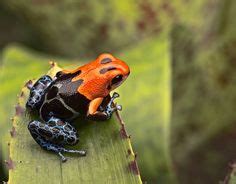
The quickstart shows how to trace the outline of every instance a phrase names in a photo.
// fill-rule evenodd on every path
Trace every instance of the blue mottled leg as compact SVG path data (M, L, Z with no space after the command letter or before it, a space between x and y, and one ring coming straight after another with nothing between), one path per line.
M47 88L52 82L53 81L51 77L47 75L46 75L44 76L43 76L34 84L30 90L30 93L29 98L26 104L26 106L32 109L36 109L40 107L41 103L42 103L43 97Z
M57 145L54 144L49 142L50 141L47 141L39 135L32 133L31 133L36 142L44 149L49 150L47 151L52 151L56 153L60 156L62 161L65 162L67 160L62 153L64 152L73 153L77 153L83 156L87 155L86 154L86 152L81 150L69 150L64 148L64 147Z
M74 145L79 142L78 141L78 136L76 130L68 123L61 120L57 118L52 117L48 122L44 123L43 123L39 121L31 121L28 126L28 128L32 136L39 145L43 148L50 151L56 152L61 157L62 161L66 161L66 159L62 154L63 152L74 153L81 154L79 155L85 156L86 152L82 150L72 150L66 149L62 146L65 145Z

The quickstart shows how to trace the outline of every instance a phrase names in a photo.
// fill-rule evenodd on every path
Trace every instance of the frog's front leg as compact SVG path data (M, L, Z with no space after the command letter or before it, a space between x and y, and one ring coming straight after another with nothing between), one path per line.
M105 107L102 107L101 105L103 102L104 98L98 98L90 102L88 111L87 115L87 119L92 120L101 120L101 121L105 120L110 119L113 112L118 110L122 110L122 106L120 105L113 105L114 100L119 97L119 94L115 92L114 92L108 103L107 103Z
M62 146L65 145L74 145L79 142L78 141L78 137L77 132L70 124L59 119L59 118L52 117L45 123L43 123L39 121L35 120L30 122L28 126L28 128L32 136L37 143L43 148L47 150L55 152L61 157L62 161L66 161L66 158L61 154L64 152L73 153L77 153L83 156L87 155L86 154L86 151L80 150L72 150L66 149Z
M119 94L115 92L114 92L109 102L105 108L104 112L109 116L111 116L113 112L117 110L121 111L122 110L122 106L120 105L115 105L115 107L113 107L113 103L115 99L119 97Z
M36 82L30 89L30 93L29 98L26 104L26 106L30 108L31 109L38 109L40 106L42 102L45 92L48 87L52 82L53 81L51 77L47 75L45 75L36 81Z

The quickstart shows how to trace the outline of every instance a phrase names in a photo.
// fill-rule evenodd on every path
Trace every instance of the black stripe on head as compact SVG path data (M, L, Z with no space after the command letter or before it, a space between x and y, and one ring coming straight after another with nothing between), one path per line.
M57 72L56 77L62 79L72 78L79 75L81 72L81 70L79 70L74 73L65 73L62 71Z
M109 58L105 58L101 60L101 64L104 64L112 62L113 61Z
M109 71L111 70L115 70L117 68L115 67L114 67L110 66L112 67L102 68L99 72L101 73L99 74L104 74Z

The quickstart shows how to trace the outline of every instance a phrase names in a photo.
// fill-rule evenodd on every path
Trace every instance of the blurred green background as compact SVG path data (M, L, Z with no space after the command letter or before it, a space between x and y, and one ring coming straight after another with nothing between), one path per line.
M59 62L66 58L87 62L103 52L110 52L128 63L131 69L131 74L129 78L118 90L122 97L117 101L123 105L122 116L131 135L133 146L138 154L138 162L141 172L142 180L151 183L165 183L201 184L218 183L223 180L229 171L229 164L234 162L236 151L236 51L236 1L230 0L178 0L174 1L158 0L123 0L117 1L91 0L0 0L0 47L1 51L0 68L0 162L0 180L7 180L7 173L4 161L7 157L8 153L9 132L11 128L10 118L13 114L16 96L27 79L39 77L48 70L47 60L51 59ZM63 62L64 67L68 64Z

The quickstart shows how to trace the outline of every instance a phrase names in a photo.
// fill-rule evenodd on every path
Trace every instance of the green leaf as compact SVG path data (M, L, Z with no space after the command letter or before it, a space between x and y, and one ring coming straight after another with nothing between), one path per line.
M47 71L47 68L49 68L48 61L49 56L44 56L25 48L13 45L6 48L3 53L3 62L4 64L1 73L1 84L0 99L1 103L0 110L0 124L1 128L0 131L1 147L3 147L1 154L2 161L7 160L9 161L6 163L11 163L8 156L8 143L10 138L9 133L12 123L10 119L15 114L14 106L17 96L19 92L20 86L23 86L25 79L33 78L35 79ZM129 141L119 140L119 127L117 126L117 122L113 123L114 119L110 122L98 124L100 123L91 123L84 127L82 127L91 131L95 131L93 128L97 131L96 126L104 130L100 132L106 132L107 128L113 128L114 138L114 146L118 145L118 149L122 148L119 145L130 146ZM60 64L65 65L74 65L71 67L75 67L82 64L77 61L66 62L58 58L55 60L60 61ZM130 171L129 164L125 166L123 162L119 164L123 167L123 171L127 172L127 175L132 174ZM82 147L87 144L82 141L83 131L80 131L81 141L80 147L85 149L89 147ZM113 158L117 160L119 158L115 156L117 151L116 147L112 149L114 154ZM50 156L51 155L57 162L58 160L57 155L46 153ZM135 181L141 182L140 177L135 175ZM14 161L14 157L10 157L13 161L16 167L17 168L18 163ZM28 122L24 122L21 126L27 127ZM113 172L115 171L115 165L109 168L114 168L110 171ZM5 180L6 182L6 177L1 176L1 180ZM19 171L18 169L14 170L15 175ZM34 145L39 149L38 145L33 142ZM118 175L122 175L122 172L118 171ZM117 133L115 137L115 129L117 129ZM90 139L85 138L86 141L89 141ZM14 154L19 154L19 152L14 152ZM30 140L32 139L28 133ZM20 133L19 132L16 128L16 132ZM29 156L27 153L25 156ZM96 160L99 157L95 157ZM89 128L91 125L92 129ZM124 152L124 147L122 147ZM134 158L134 154L132 157ZM127 157L123 158L123 160Z
M77 146L73 146L73 149L85 149L88 153L86 157L80 157L77 155L66 155L68 159L67 163L62 163L56 154L46 151L40 148L30 135L27 129L27 124L32 118L25 111L25 104L28 97L29 91L26 87L23 87L16 109L16 114L13 121L13 130L10 145L10 154L8 162L9 170L9 184L20 183L73 183L141 183L140 177L135 157L131 145L129 137L124 134L125 128L121 126L122 122L118 113L110 120L105 122L90 122L81 119L75 122L80 135L80 142ZM52 76L61 69L55 66L48 72Z
M143 179L148 182L151 181L163 183L174 183L174 173L169 150L169 130L170 108L170 64L169 43L166 35L160 35L160 37L150 40L146 40L133 48L129 48L118 56L128 63L131 69L131 74L122 86L118 88L121 98L117 99L117 102L122 105L124 109L121 113L127 123L127 127L133 139L132 142L138 154L138 161ZM48 66L48 58L53 58L55 57L43 56L18 46L7 47L4 53L4 61L8 65L4 67L5 71L4 77L3 88L4 94L0 95L0 99L11 99L3 104L0 118L3 118L4 125L6 134L8 135L11 123L9 118L13 115L12 111L18 89L23 85L23 81L32 78L38 78L47 71ZM24 71L21 75L15 76L16 71ZM7 149L7 142L5 139L4 144L5 151ZM60 60L60 64L67 65L65 62ZM82 65L77 60L76 65ZM7 89L10 85L13 89L11 90ZM14 88L12 87L14 83Z

